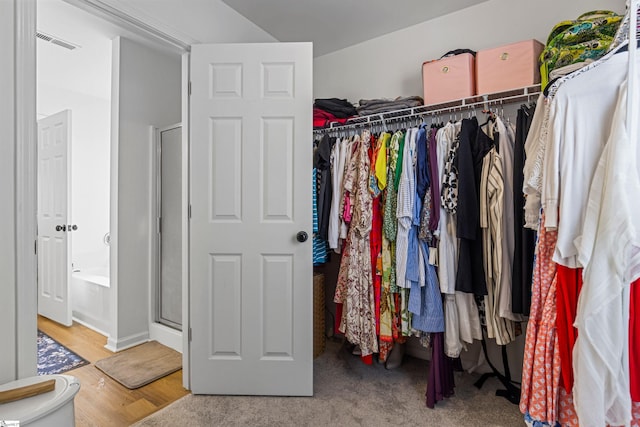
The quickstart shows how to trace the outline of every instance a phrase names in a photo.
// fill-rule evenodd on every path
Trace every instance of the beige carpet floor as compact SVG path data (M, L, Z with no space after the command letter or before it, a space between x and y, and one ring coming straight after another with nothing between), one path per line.
M405 357L402 367L394 370L386 370L383 365L366 366L356 357L351 355L337 342L328 342L326 351L314 361L314 398L285 397L199 396L189 395L133 425L136 426L349 426L454 426L458 427L497 426L524 426L523 418L517 406L494 394L501 384L495 379L489 379L481 390L472 386L478 375L461 372L455 373L456 395L437 404L435 410L425 407L425 395L428 371L428 361Z

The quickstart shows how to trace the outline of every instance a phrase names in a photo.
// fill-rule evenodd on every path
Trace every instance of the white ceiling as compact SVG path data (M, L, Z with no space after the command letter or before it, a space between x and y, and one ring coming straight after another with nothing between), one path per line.
M281 42L312 41L314 44L314 56L319 56L413 25L481 3L488 0L318 0L221 0Z
M257 37L258 26L279 41L313 41L314 55L318 56L338 50L487 0L318 0L221 0L256 25L255 32L244 23L246 37ZM82 47L72 51L38 40L38 83L106 99L110 98L111 60L111 38L121 35L143 42L141 37L61 0L38 0L37 29L41 31ZM184 0L179 4L166 0L107 0L111 4L117 5L150 21L159 20L168 27L182 29L195 40L212 37L219 42L225 42L224 34L212 34L209 17L214 13L236 28L239 24L237 19L216 0Z

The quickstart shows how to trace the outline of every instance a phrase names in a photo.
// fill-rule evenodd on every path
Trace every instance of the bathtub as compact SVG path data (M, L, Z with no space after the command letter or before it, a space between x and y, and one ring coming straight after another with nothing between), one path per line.
M109 272L107 268L93 268L91 269L82 269L73 271L71 277L71 297L72 315L74 320L90 328L103 335L108 336L106 331L110 331L110 285Z
M92 268L94 269L78 270L74 270L72 273L72 280L79 280L109 288L110 284L109 272L108 268Z

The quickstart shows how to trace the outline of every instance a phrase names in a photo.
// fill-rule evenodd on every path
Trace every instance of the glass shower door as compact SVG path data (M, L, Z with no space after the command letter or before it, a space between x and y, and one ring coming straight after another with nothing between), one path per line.
M181 201L182 175L181 169L182 157L182 130L180 125L160 130L159 169L159 218L159 229L160 233L159 246L160 259L159 266L157 321L162 324L182 331L182 246Z

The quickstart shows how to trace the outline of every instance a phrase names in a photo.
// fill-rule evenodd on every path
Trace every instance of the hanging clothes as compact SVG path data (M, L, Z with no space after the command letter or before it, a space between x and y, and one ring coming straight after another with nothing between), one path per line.
M312 201L313 205L312 212L313 217L312 220L313 238L312 240L313 246L312 252L313 256L313 265L316 266L321 265L327 262L327 245L325 241L318 236L318 225L317 192L317 170L315 167L312 171Z
M380 155L386 156L386 152L379 153L381 138L376 143L372 143L369 149L369 156L371 169L369 181L369 189L372 196L372 224L370 236L371 266L373 287L374 291L376 335L380 336L380 316L382 276L382 225L381 192L377 180L375 177L375 168L376 158Z
M501 264L502 268L499 287L499 293L497 297L498 305L497 316L517 322L523 321L522 315L513 313L512 304L512 274L515 252L515 242L514 203L513 179L514 171L515 128L509 123L505 124L501 117L496 117L496 137L499 141L499 154L501 162L503 191L502 230L503 239L499 241L502 255Z
M433 128L429 135L428 142L428 163L430 183L430 197L431 201L430 208L429 230L434 233L439 229L440 213L440 182L442 172L440 168L440 163L439 145L437 141L437 131Z
M437 402L454 395L455 382L453 372L453 361L444 354L444 338L442 333L435 333L431 335L432 352L426 396L426 406L433 409Z
M458 150L458 194L456 234L459 239L459 257L456 278L456 290L481 296L487 295L487 293L482 256L482 241L479 218L479 194L480 178L483 159L492 145L493 141L479 129L477 118L463 119L460 134L460 144Z
M425 286L420 287L418 283L414 282L411 290L409 304L409 310L413 313L411 326L415 330L427 333L436 332L444 332L445 328L443 311L437 276L434 266L426 264L426 281ZM425 250L426 245L421 244L421 251Z
M329 219L330 217L332 194L331 163L331 155L333 146L337 138L324 135L314 153L314 166L317 170L318 190L317 196L318 200L317 204L318 214L318 235L322 240L327 241L328 237Z
M406 137L402 157L402 167L398 184L397 207L396 216L398 225L398 229L396 239L396 283L399 288L410 288L410 283L408 283L406 276L409 253L409 233L411 226L414 213L415 189L415 176L413 168L416 143L417 129L408 129Z
M584 263L583 284L579 299L576 320L578 335L574 349L574 393L576 410L582 425L626 425L632 418L628 363L629 345L628 334L629 304L628 295L630 283L640 277L640 222L637 214L640 210L640 180L638 176L637 151L637 134L632 141L627 126L627 91L625 82L621 87L612 125L612 132L606 144L593 179L580 247L579 261ZM634 97L640 96L640 92L633 92ZM603 367L594 371L593 366Z
M577 330L574 326L576 315L579 294L582 287L582 269L574 269L560 265L557 265L557 287L556 298L557 316L556 323L558 340L559 356L561 364L561 384L567 393L570 393L573 387L573 359L572 355L575 342L577 338Z
M372 199L368 190L369 164L368 150L370 141L370 131L364 131L361 139L357 141L356 152L352 159L345 176L345 189L353 198L353 215L347 239L345 251L341 262L334 301L343 304L340 330L350 342L360 347L362 356L367 356L378 352L378 344L375 323L370 321L375 317L375 303L372 282L372 272L370 248L370 235L372 220Z
M332 194L328 228L328 243L330 249L335 250L339 253L340 231L340 217L339 213L341 190L343 182L344 170L344 153L343 146L347 142L337 138L331 152L331 176Z
M456 126L452 123L447 123L444 127L438 130L435 136L437 147L438 176L442 182L442 189L440 197L436 199L440 216L438 227L434 232L434 236L438 239L437 260L441 293L444 297L444 313L445 321L444 346L443 350L447 356L455 358L459 356L463 348L460 337L460 323L455 296L455 276L457 268L457 257L458 245L455 230L455 218L453 213L457 208L457 175L456 160L459 143L458 137L460 125Z
M512 175L516 135L514 127L501 121L495 123L496 131L487 136L475 118L430 128L424 124L391 134L384 131L375 137L370 130L363 130L349 138L336 138L329 152L329 168L332 192L327 232L331 248L342 255L334 301L337 305L337 331L358 348L365 363L371 363L376 352L380 361L385 361L392 348L403 343L411 336L419 337L422 345L431 346L433 360L427 393L428 406L453 394L453 362L469 344L482 339L480 308L490 333L501 345L511 342L516 335L516 317L511 311L511 286L503 287L509 282L515 247L515 228L510 213L514 211ZM503 144L504 158L497 150Z
M502 283L503 267L503 243L505 239L503 235L504 185L502 170L502 161L494 145L484 158L480 183L480 227L482 231L482 241L485 278L487 294L484 298L488 337L496 339L497 344L502 345L507 344L515 339L514 325L512 320L502 318L499 313L500 295Z
M514 249L512 275L512 312L518 314L529 315L531 303L531 288L533 273L535 242L536 238L534 231L526 227L524 217L525 201L523 192L525 156L525 141L529 133L534 115L533 110L526 106L522 106L518 111L517 115L516 136L514 150L513 182Z
M640 276L640 251L636 231L640 228L637 222L638 198L629 196L640 192L636 160L637 135L631 137L627 125L626 85L628 53L618 53L560 79L549 87L549 99L536 111L525 147L527 154L524 175L524 190L527 195L525 218L529 227L535 213L537 196L544 210L544 222L540 231L534 277L534 292L527 335L521 406L523 412L529 411L533 420L570 425L626 425L638 422L630 384L631 325L629 296L631 283ZM537 278L540 257L548 255L549 246L542 243L550 232L557 236L551 259L559 264L557 277L550 282L548 293L540 310L540 283ZM552 371L546 377L530 366L539 348L547 353L541 358ZM553 350L550 346L551 318L556 327ZM547 269L553 271L555 265L550 262ZM581 288L579 267L583 267ZM572 393L567 392L573 377ZM636 101L638 92L631 98ZM540 396L547 398L541 403Z
M551 102L549 122L549 133L545 150L542 196L542 205L548 216L548 228L558 228L558 243L554 252L554 261L567 267L576 268L584 266L577 259L578 247L575 242L580 239L584 222L584 213L588 205L589 190L601 153L610 134L616 104L618 88L625 77L628 53L616 55L596 68L585 71L562 83Z
M560 379L560 359L556 357L558 350L556 331L556 264L552 259L553 252L558 234L545 228L545 214L543 214L541 224L534 270L532 304L527 329L523 364L520 409L523 414L527 414L534 420L554 424L557 420L558 394Z
M637 402L640 408L640 278L631 284L630 301L629 332L629 346L630 376L631 394L632 402ZM640 415L633 418L640 420Z

